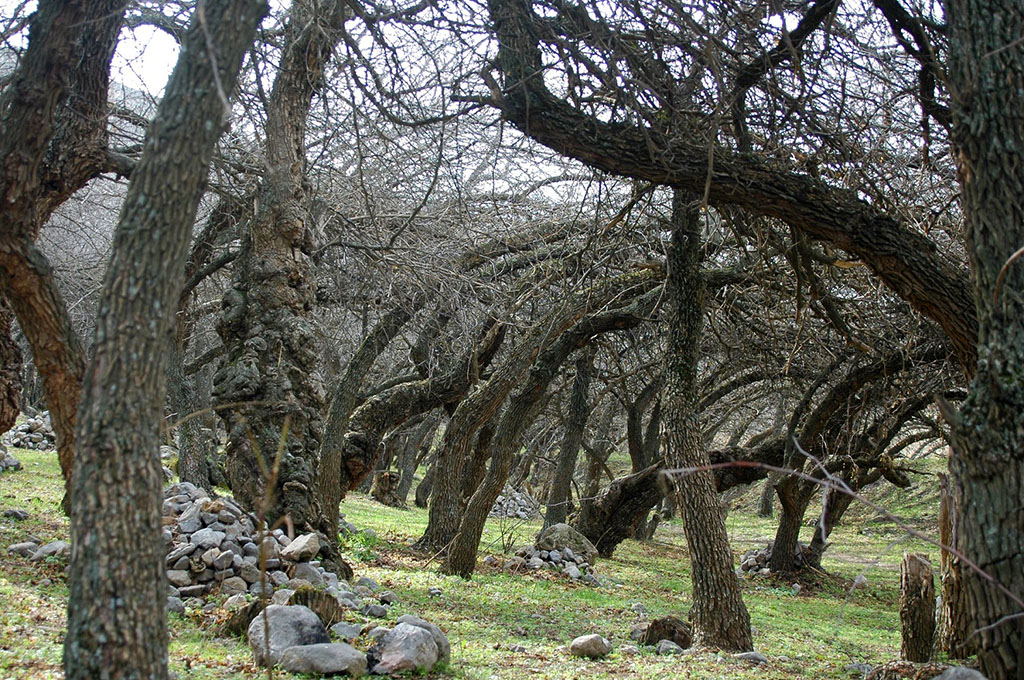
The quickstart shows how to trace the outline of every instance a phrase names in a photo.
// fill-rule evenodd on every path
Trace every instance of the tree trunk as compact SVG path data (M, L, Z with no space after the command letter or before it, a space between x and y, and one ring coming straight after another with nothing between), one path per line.
M0 434L5 433L13 427L20 412L22 393L22 358L21 351L13 336L14 314L4 296L0 293Z
M240 404L220 411L227 430L226 465L230 486L237 500L250 509L258 507L265 497L273 499L266 517L271 523L285 516L304 531L320 527L323 519L315 487L326 393L320 373L309 228L308 185L305 175L305 132L313 97L323 88L326 64L344 31L346 3L296 0L291 6L285 33L281 61L267 107L265 150L267 167L261 182L256 210L235 266L235 280L224 298L224 312L217 327L228 353L215 376L215 396L223 403ZM280 458L275 488L266 488L278 454Z
M975 653L970 645L970 631L962 587L962 578L963 566L959 558L947 550L942 550L940 557L941 605L939 616L938 647L952 658L965 658ZM946 475L940 474L939 538L942 545L955 548L959 543L959 513L956 506L956 496L950 488L951 479Z
M931 657L935 625L935 597L933 573L931 565L924 556L906 553L901 563L900 576L900 585L901 659L912 662L923 663L929 661Z
M965 567L961 573L962 597L958 602L979 645L978 658L983 673L991 680L1019 679L1024 673L1024 527L1024 359L1024 266L1017 259L1024 240L1024 49L1019 38L1024 34L1024 8L1015 0L951 0L946 4L950 40L948 78L954 121L953 133L975 292L979 328L978 365L970 394L958 418L951 408L943 409L951 425L950 477L960 513L958 548L968 560L986 572L986 578Z
M664 495L664 490L659 480L663 466L660 461L646 469L616 480L590 506L586 513L580 512L574 527L594 543L602 557L611 557L618 544L635 533L637 526Z
M437 469L436 459L429 465L428 469L420 483L417 487L414 496L414 504L418 507L423 508L427 508L432 491Z
M113 243L111 260L104 280L95 335L95 352L86 378L78 423L78 445L73 482L67 635L64 646L64 670L67 678L167 678L167 661L165 545L162 534L161 509L162 472L157 451L164 404L166 366L191 230L214 148L225 121L225 105L218 92L232 92L243 55L251 44L257 24L268 8L263 1L241 0L207 5L203 22L194 19L185 39L181 55L145 141L142 158L130 183Z
M772 572L785 573L798 570L803 565L799 545L799 535L810 500L817 486L806 480L800 480L794 477L786 477L776 487L781 507L779 523L773 544L769 567Z
M493 453L492 444L497 423L495 418L483 425L477 435L473 450L463 477L461 493L464 500L468 501L477 489L487 473L488 463Z
M400 455L398 464L401 478L395 493L401 500L403 504L407 503L408 494L412 487L416 470L420 461L425 460L429 451L434 434L441 420L435 415L430 415L417 427L414 433L410 438L409 444L404 452Z
M591 366L593 355L589 352L582 352L576 362L576 372L566 420L565 432L561 445L555 469L552 489L548 499L544 521L544 527L566 522L568 505L571 499L571 484L576 466L576 461L590 411L588 400Z
M773 517L774 510L775 490L774 486L778 478L773 472L765 481L760 495L757 516L763 518L769 518Z
M742 599L721 507L703 441L697 408L699 383L697 375L704 306L704 283L699 270L702 246L700 217L696 206L690 204L682 191L674 191L672 214L672 242L668 257L668 274L665 287L668 334L666 348L664 393L662 403L667 457L671 466L687 470L673 479L691 557L693 578L693 604L689 614L698 643L735 650L752 650L750 619Z
M192 483L203 489L212 490L214 485L212 467L213 444L205 430L203 417L195 413L202 409L195 381L197 376L185 376L183 369L183 356L179 345L175 350L168 364L168 383L169 401L179 423L177 427L178 461L178 474L181 480Z

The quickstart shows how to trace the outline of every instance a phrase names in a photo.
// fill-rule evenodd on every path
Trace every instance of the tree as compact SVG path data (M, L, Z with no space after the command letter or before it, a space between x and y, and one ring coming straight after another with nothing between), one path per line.
M87 371L79 417L72 505L70 589L64 663L67 678L162 678L167 677L164 544L161 528L161 469L157 452L165 392L166 363L173 336L175 310L183 279L186 251L214 149L230 110L225 94L232 91L244 55L267 8L264 0L240 0L210 6L198 5L176 67L146 139L143 154L133 176L117 228L97 322L95 353Z
M950 460L951 481L960 513L958 549L985 574L963 568L959 603L970 629L979 639L978 657L985 675L994 680L1019 678L1024 667L1024 507L1021 503L1024 474L1024 286L1024 269L1018 259L1024 238L1024 54L1020 36L1024 33L1024 11L1019 4L984 0L954 0L948 3L950 42L949 77L954 123L952 138L956 146L968 246L974 277L979 334L977 371L970 394L959 414L948 408L954 453Z

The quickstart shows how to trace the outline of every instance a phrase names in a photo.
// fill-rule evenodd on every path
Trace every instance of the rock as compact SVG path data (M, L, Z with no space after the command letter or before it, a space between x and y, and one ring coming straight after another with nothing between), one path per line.
M306 581L315 586L324 584L325 580L318 568L314 567L308 562L301 562L295 565L292 575L292 578L307 580Z
M275 592L271 598L271 603L273 604L284 605L288 603L295 591L290 589L282 589Z
M287 672L321 675L332 675L344 673L352 677L361 677L367 673L367 656L345 643L324 643L290 647L281 654L278 665Z
M645 605L639 602L635 602L630 605L631 612L632 611L640 616L646 616L649 612Z
M19 460L11 454L5 450L0 450L0 472L5 471L17 471L21 470L23 466Z
M357 580L356 585L361 586L368 588L371 592L375 592L379 589L379 585L376 581L371 578L363 576Z
M185 613L185 603L178 597L174 596L167 598L166 605L167 612L182 615Z
M406 623L399 623L379 639L367 654L373 674L392 674L409 670L424 672L429 671L439 660L439 651L431 633L423 628Z
M248 605L248 600L244 593L239 592L231 596L224 602L223 607L228 610L234 610Z
M585 562L592 564L596 561L598 554L596 547L582 534L565 523L560 523L551 526L541 532L536 541L536 547L541 550L557 550L563 553L565 548L570 548L575 555L583 558Z
M851 590L862 588L866 588L867 584L867 577L863 574L858 574L855 578L851 586Z
M191 574L188 570L168 570L167 574L168 580L170 584L178 587L187 586L192 583Z
M579 569L576 566L576 565L570 562L571 563L566 563L566 565L563 572L573 580L579 580L583 576Z
M624 656L632 656L640 654L640 648L634 645L623 645L618 652Z
M270 605L250 623L247 632L249 646L253 650L255 661L259 666L276 665L284 651L290 647L330 642L329 635L317 615L307 607L296 605ZM269 623L269 651L265 630Z
M569 645L569 653L574 656L595 659L604 657L611 651L612 647L610 642L598 634L590 634L575 638Z
M167 556L166 561L167 565L171 565L178 561L180 558L189 556L196 550L197 546L191 543L185 543L183 544L179 544L170 551Z
M428 595L431 597L437 597L443 595L443 589L436 587L430 587L428 590Z
M506 560L504 567L506 571L514 571L526 568L527 562L522 556L514 556Z
M346 642L350 642L359 636L362 630L362 626L358 624L354 624L343 622L335 624L329 630L339 638Z
M692 631L690 625L676 617L666 616L652 621L645 630L640 640L642 644L651 646L656 645L663 640L670 640L681 649L686 649L692 645Z
M3 516L17 521L23 521L28 519L29 515L27 511L20 509L8 509L3 512Z
M866 677L874 668L871 664L861 663L851 663L846 666L844 670L851 672L859 673Z
M207 586L204 584L198 584L182 587L178 590L182 598L192 598L202 596L207 590Z
M663 639L656 644L655 651L657 655L681 655L685 652L680 646L668 639Z
M517 653L524 653L528 651L524 645L518 644L511 644L508 648L510 652Z
M318 535L314 533L299 535L285 547L280 550L279 556L283 559L295 562L307 561L313 559L320 551L320 543Z
M202 549L207 549L215 547L219 547L220 543L225 539L225 533L208 528L204 528L193 533L190 539L190 542Z
M398 596L393 592L389 590L385 590L378 595L379 601L383 604L392 605L398 601Z
M373 618L382 618L386 617L388 613L388 609L386 606L379 604L366 604L360 610L363 615Z
M246 581L239 577L231 577L225 579L221 584L221 593L230 595L247 592L248 587Z
M768 661L767 657L760 653L755 651L750 651L734 654L734 658L746 661L756 665L767 663Z
M387 627L383 626L375 626L366 633L368 638L375 643L388 633L391 629Z
M48 557L67 557L70 553L70 543L63 541L55 541L44 545L37 549L30 557L30 561L40 561Z
M801 593L802 588L801 584L797 583L793 583L791 586L791 592L795 595L799 595L800 591Z
M932 680L986 680L986 676L976 670L961 666L953 666L945 670Z
M544 567L546 563L541 557L532 557L527 561L525 565L527 569L534 570L538 570Z
M650 624L646 622L635 624L631 627L628 635L631 640L639 642L644 638L646 631Z
M39 549L39 545L34 542L22 542L18 543L12 544L7 547L7 553L19 555L23 557L30 557Z
M397 619L397 623L412 625L423 629L429 632L437 645L439 655L438 662L446 663L450 661L450 655L451 651L450 642L440 627L421 618L408 614L404 614Z
M498 561L496 557L492 555L487 555L481 562L486 566L490 566L492 567L497 565Z

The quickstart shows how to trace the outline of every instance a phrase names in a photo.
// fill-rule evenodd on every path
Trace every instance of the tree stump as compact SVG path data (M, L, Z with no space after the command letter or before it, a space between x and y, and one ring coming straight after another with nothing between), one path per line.
M902 634L901 649L901 656L903 660L920 663L929 661L932 651L935 626L935 594L932 568L928 560L922 555L906 553L901 563L901 590L900 617Z
M371 495L374 499L383 504L392 507L405 507L404 499L400 498L397 492L397 488L400 481L400 477L399 473L388 471L379 471L374 474Z

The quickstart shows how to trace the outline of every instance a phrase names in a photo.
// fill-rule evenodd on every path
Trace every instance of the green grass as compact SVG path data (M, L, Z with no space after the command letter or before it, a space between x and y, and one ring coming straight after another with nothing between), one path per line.
M899 641L897 613L898 563L905 550L923 551L937 558L937 551L887 524L874 521L875 511L855 511L837 531L824 561L828 575L801 577L801 593L794 596L791 579L743 579L744 594L754 629L755 648L771 660L758 668L708 649L680 657L658 657L647 651L633 657L620 654L632 625L641 620L629 607L641 601L653 616L684 615L690 603L690 565L679 521L664 523L653 542L625 541L612 559L598 561L597 573L609 583L598 589L573 584L550 573L512 574L481 566L471 582L438 573L438 562L407 547L426 527L426 510L387 508L355 493L342 504L346 519L376 532L378 539L352 538L343 547L358 575L369 575L400 597L388 620L410 612L441 625L453 643L453 663L437 677L476 679L536 677L541 678L851 678L844 666L854 662L879 663L897 657ZM66 592L63 563L37 564L6 554L6 546L32 535L47 541L67 537L67 523L58 510L62 487L55 454L15 450L26 469L0 477L0 509L23 508L32 514L24 523L0 517L0 678L59 678ZM208 619L170 617L170 665L183 678L249 678L258 672L243 641L215 637ZM734 502L727 522L736 554L764 545L773 536L774 524L751 513L759 490L756 486ZM932 523L936 505L930 488L895 493L881 486L865 491L922 528ZM526 544L540 524L489 521L480 554L502 554L502 543ZM563 648L574 636L596 631L613 641L616 651L600 662L571 659ZM868 588L849 592L850 581L861 572L868 578ZM509 645L524 645L526 652L509 652ZM429 588L440 587L444 594L431 598Z

